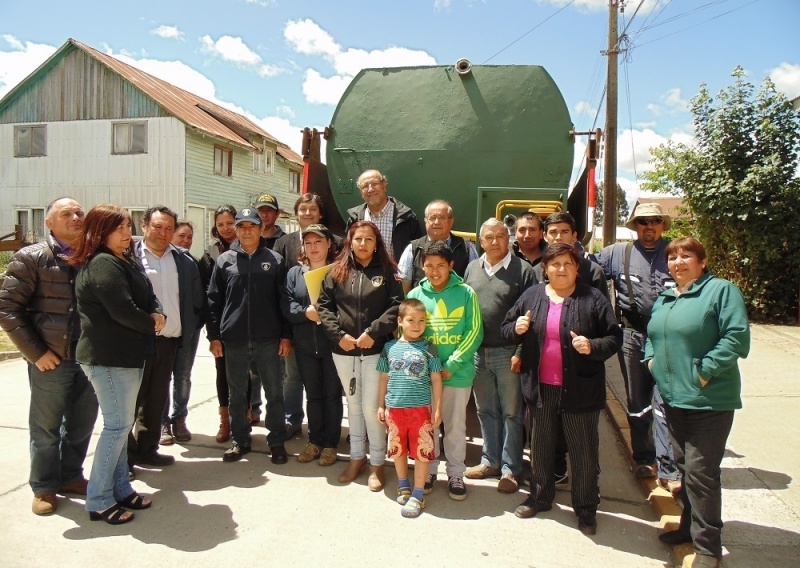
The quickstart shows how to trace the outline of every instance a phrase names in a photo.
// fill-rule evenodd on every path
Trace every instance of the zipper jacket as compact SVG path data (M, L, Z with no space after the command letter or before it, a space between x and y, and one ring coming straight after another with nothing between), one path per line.
M374 255L371 263L365 267L357 262L345 283L334 282L330 272L324 279L318 305L322 325L331 345L332 352L339 355L358 356L380 354L384 344L392 338L397 326L398 307L403 297L402 285L393 273L385 274L378 258ZM371 348L345 351L338 345L340 340L346 333L357 339L365 331L375 342Z

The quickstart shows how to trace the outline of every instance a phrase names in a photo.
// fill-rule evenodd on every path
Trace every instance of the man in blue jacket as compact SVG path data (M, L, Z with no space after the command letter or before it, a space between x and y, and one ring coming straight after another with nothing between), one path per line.
M235 462L251 451L251 429L247 419L249 370L252 364L261 378L266 400L266 426L269 431L267 442L270 447L272 464L286 464L288 457L285 448L286 432L280 357L285 357L292 347L290 326L281 313L280 304L280 289L284 284L286 272L283 258L269 249L260 237L261 219L254 208L245 207L235 216L237 239L228 250L219 256L213 270L208 292L209 321L206 328L211 352L216 357L225 356L230 396L229 409L233 442L223 456L225 462Z

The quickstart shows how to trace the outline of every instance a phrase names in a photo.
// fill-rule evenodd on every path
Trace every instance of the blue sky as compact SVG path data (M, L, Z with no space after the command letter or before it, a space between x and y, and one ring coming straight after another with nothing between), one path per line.
M91 0L62 1L0 1L0 98L71 37L116 56L195 93L251 116L277 137L299 151L301 127L326 125L348 80L361 68L406 65L452 64L462 56L477 64L536 64L545 66L562 91L578 131L592 129L604 88L606 61L600 52L606 48L608 0L408 0L401 2L298 0L219 0L114 2ZM631 198L635 195L636 175L647 169L648 148L669 140L692 141L691 117L686 106L704 81L713 94L732 83L731 72L740 64L756 86L768 75L788 98L800 97L800 3L796 0L645 0L634 17L639 0L630 0L620 18L620 29L627 25L628 49L620 68L618 177ZM605 111L602 107L596 126L603 127Z

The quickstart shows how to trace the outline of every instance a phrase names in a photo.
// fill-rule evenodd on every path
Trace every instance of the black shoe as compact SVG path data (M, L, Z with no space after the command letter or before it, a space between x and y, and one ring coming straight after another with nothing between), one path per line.
M270 446L271 454L271 462L274 464L286 464L288 461L288 455L283 445L278 446Z
M692 542L691 535L679 530L672 530L659 534L658 537L661 542L668 545L678 545Z
M133 481L137 478L135 473L133 464L129 464L128 466L129 474L128 472L128 477L129 481Z
M578 527L580 531L584 534L588 535L592 535L596 534L597 528L597 521L595 515L587 515L578 518Z
M533 518L537 513L551 510L552 506L541 507L537 507L535 500L531 495L522 503L516 507L514 514L519 518Z
M251 452L251 446L240 446L235 440L228 449L224 452L223 457L223 462L233 462L238 461L245 455Z
M563 485L567 484L569 480L568 474L569 473L566 472L562 473L556 473L555 476L555 484L558 485Z
M154 450L146 454L139 456L136 460L136 465L146 464L144 465L159 466L168 466L174 464L175 458L171 456L157 453L159 452Z
M437 474L428 474L426 477L426 481L424 485L423 493L426 495L431 493L435 484L437 480Z

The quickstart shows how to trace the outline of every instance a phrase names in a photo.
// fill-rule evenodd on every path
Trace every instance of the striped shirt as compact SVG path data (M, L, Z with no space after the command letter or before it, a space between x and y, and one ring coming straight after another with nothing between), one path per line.
M430 373L435 372L442 372L442 366L438 356L436 348L429 340L421 339L413 342L409 342L401 338L391 340L385 345L378 362L377 369L380 373L385 373L389 375L388 386L385 403L388 408L410 408L430 405L432 400Z

